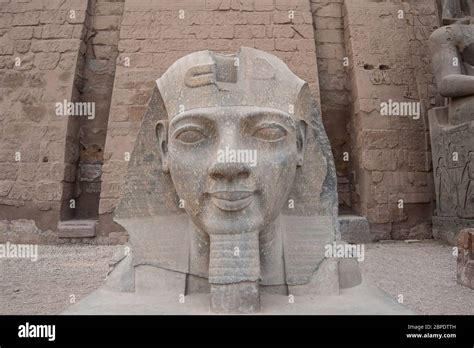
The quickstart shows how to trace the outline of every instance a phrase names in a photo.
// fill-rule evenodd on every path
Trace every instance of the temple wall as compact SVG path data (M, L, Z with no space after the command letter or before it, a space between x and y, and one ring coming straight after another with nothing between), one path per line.
M400 239L431 237L430 221L433 209L434 195L427 110L435 104L436 91L427 44L430 33L439 26L435 1L428 0L404 2L378 2L366 0L344 2L344 21L346 46L350 62L351 92L353 104L351 132L352 154L351 164L354 170L356 184L353 193L355 210L368 218L372 235L377 239ZM382 104L390 101L420 103L421 116L386 115L382 115Z
M430 237L434 195L427 111L436 104L436 92L427 45L429 34L439 25L435 0L407 1L333 0L82 0L3 0L0 4L0 203L0 240L58 243L56 226L59 220L100 219L95 238L73 238L60 240L68 242L123 243L127 238L126 232L112 221L112 214L119 200L137 133L156 79L177 59L192 52L207 49L234 54L240 46L250 46L277 55L299 76L309 82L313 95L320 105L324 124L331 143L337 171L340 211L367 216L374 239L404 239ZM55 103L63 100L96 102L96 119L92 121L55 115ZM421 102L422 112L419 119L381 115L381 103L390 101L402 102ZM80 182L83 175L100 175L95 185ZM95 166L93 173L79 170L82 164ZM75 209L69 207L69 199L77 199ZM76 11L74 20L68 16L71 10ZM15 66L16 57L21 58L21 66ZM403 19L397 18L402 9ZM22 160L15 158L18 151Z
M67 117L56 115L55 103L74 99L78 92L74 85L80 63L80 51L84 49L83 39L88 2L84 0L52 1L11 1L0 2L0 207L0 241L23 242L56 242L54 230L60 218L63 193L74 179L74 168L71 164L75 149L67 141L74 133L75 123Z

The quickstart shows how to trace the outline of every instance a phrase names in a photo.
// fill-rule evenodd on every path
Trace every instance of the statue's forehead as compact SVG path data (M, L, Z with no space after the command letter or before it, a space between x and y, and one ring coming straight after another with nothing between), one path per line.
M292 73L286 65L279 59L264 52L249 48L242 47L236 55L223 55L208 51L195 52L178 60L156 81L169 117L174 117L183 112L197 108L239 106L245 107L252 106L268 106L283 112L294 109L300 92L305 82Z
M267 117L272 118L278 118L283 120L292 125L296 122L295 118L290 114L274 108L268 107L246 106L220 106L218 107L195 108L193 109L184 111L175 115L169 115L171 123L175 123L189 118L208 117L217 120L231 117L240 118L247 118L252 117L259 118L259 117L263 118Z

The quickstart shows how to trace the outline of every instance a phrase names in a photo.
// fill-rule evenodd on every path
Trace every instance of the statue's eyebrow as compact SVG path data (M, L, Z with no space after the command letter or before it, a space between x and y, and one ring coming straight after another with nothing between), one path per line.
M181 113L176 115L171 119L170 124L171 125L187 120L198 120L205 120L210 122L214 122L214 116L216 115L223 114L223 110L218 108L214 108L199 108L187 110ZM264 115L272 117L276 117L292 126L294 126L296 122L295 117L287 113L277 109L271 108L260 107L253 110L244 110L244 118L249 119L256 118L260 116Z
M252 125L256 126L262 123L266 123L269 121L282 123L282 125L292 128L296 128L296 119L289 114L279 110L271 108L263 108L258 110L246 112L243 119L249 120ZM261 116L265 116L262 120Z
M294 123L295 119L289 114L279 110L271 108L262 108L257 110L248 112L246 113L245 117L256 117L264 115L273 116L275 116L282 119L286 121L291 121L289 122Z
M212 112L207 112L209 111L203 112L203 110L201 109L196 109L194 110L188 110L179 114L178 114L171 119L170 124L171 125L188 120L203 120L207 121L212 122L212 118L208 117L213 114L218 113L218 109Z

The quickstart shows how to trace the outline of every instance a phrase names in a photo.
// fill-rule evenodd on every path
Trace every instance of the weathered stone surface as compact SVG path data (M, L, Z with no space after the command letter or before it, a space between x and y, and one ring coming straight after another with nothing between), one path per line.
M11 230L16 233L20 235L27 235L40 232L33 220L19 219L21 220L15 220L11 222Z
M339 279L338 259L325 259L319 266L317 270L311 279L310 283L302 285L288 285L288 293L291 295L302 295L311 293L312 294L320 296L334 296L339 295L340 288Z
M368 243L372 241L372 238L370 234L370 228L367 219L363 217L355 215L340 215L338 218L340 231L341 235L341 240L345 241L349 243Z
M432 231L432 225L426 222L421 223L408 229L401 229L396 233L392 233L392 238L398 240L419 240L430 239L434 235L434 231Z
M4 180L0 181L0 197L3 197L8 195L13 185L13 181L7 181Z
M327 293L327 278L313 276L324 258L324 247L338 236L335 214L337 202L334 170L329 146L318 112L313 103L306 83L298 78L277 58L261 51L243 47L236 55L222 55L207 51L194 53L179 60L159 79L143 122L129 168L127 182L121 203L116 213L116 221L127 229L133 249L133 266L146 265L209 279L211 308L217 312L232 312L245 313L259 309L258 285L275 286L298 286L312 282L317 285L301 288L301 292ZM255 160L222 158L219 149L247 150L256 151ZM333 264L331 276L330 288L338 289L338 263L322 263ZM242 122L257 124L271 123L273 128L241 128ZM295 203L306 206L295 211L286 208L289 194ZM281 141L278 149L270 148L267 143ZM186 131L190 120L200 128ZM217 150L208 145L216 141ZM285 166L279 165L285 157Z
M226 314L230 313L239 314L252 314L260 311L260 300L258 283L252 282L239 282L241 283L227 284L211 284L210 291L211 309L214 313L221 314Z
M457 282L462 285L470 288L474 290L474 229L463 229L459 234L457 244L458 248L457 269Z
M433 216L432 227L433 237L436 239L451 245L457 245L457 236L460 231L467 228L474 228L474 222L470 219L463 219L456 217L451 217Z
M79 180L82 181L90 182L97 181L100 177L102 173L101 167L102 168L101 164L93 164L85 163L79 165Z
M179 304L180 302L180 297L183 298L185 294L186 276L184 273L171 271L166 269L154 267L149 265L141 265L134 268L135 286L135 290L137 293L146 294L154 296L166 296L169 300Z
M360 0L356 1L341 1L344 15L343 23L327 20L339 12L339 3L316 2L316 12L326 14L321 24L329 30L344 28L344 45L339 44L336 33L326 39L337 42L325 42L321 39L320 45L323 50L318 49L318 61L322 62L319 53L324 54L327 64L326 69L333 71L333 75L342 77L345 70L349 76L350 93L335 88L341 81L331 78L333 97L342 106L342 97L351 94L353 106L349 124L350 148L340 149L340 154L336 156L336 164L343 162L343 151L347 152L345 168L341 163L337 169L351 170L350 184L343 202L351 202L350 211L365 215L371 227L371 234L374 239L391 236L401 237L407 235L417 226L431 220L433 184L431 178L431 159L429 142L426 138L426 124L424 112L435 104L436 88L429 60L428 36L438 25L435 2L406 2L402 3ZM383 112L389 105L399 107L399 112L403 105L413 105L413 110L404 116L400 112L390 113ZM399 200L414 205L402 210L394 208ZM403 19L398 15L403 7ZM346 57L346 66L340 64ZM336 91L341 99L336 99Z
M34 220L28 219L14 219L10 220L0 220L0 243L5 243L5 242L30 244L33 243L57 243L57 235L50 230L41 230L36 224Z
M360 285L362 282L362 277L360 268L356 259L350 258L342 258L338 260L338 269L339 283L340 289L345 289L354 287Z
M96 234L96 229L97 221L87 220L74 220L72 221L62 221L58 223L58 236L61 238L83 238L94 237Z
M294 297L294 302L290 303L287 296L263 293L261 295L261 307L263 315L413 315L413 312L402 306L380 289L362 284L363 285L344 290L342 296L327 296L323 297L308 295ZM157 296L139 296L125 292L112 292L99 289L66 310L61 314L68 315L132 315L143 315L144 313L158 315L204 315L209 313L209 302L205 294L192 294L185 297L185 304L176 304L174 297L172 301L167 297Z
M442 19L442 23L445 25L457 22L461 19L469 19L469 17L472 17L473 5L469 1L455 0L441 0L442 8L441 15Z
M132 259L131 255L125 253L121 253L111 264L111 271L115 269L120 270L116 272L111 272L107 273L106 282L104 288L111 291L122 292L131 292L135 291L135 273L131 263Z
M433 65L439 92L443 96L449 98L449 105L430 110L429 117L432 147L433 169L437 208L433 224L436 237L454 244L461 225L468 226L474 223L474 130L473 124L474 118L474 45L471 38L474 34L474 24L461 24L459 17L463 18L467 14L461 10L459 3L454 1L449 6L446 1L443 8L444 22L454 22L454 23L436 30L430 37L430 47ZM471 12L471 23L473 23L473 16ZM451 221L452 227L446 224ZM474 7L469 9L474 12Z
M69 165L63 156L68 144L65 138L76 135L66 133L74 131L73 121L55 114L55 102L73 99L76 73L79 70L81 39L72 37L74 30L82 30L88 1L53 1L39 0L32 2L2 2L0 13L0 55L9 55L0 58L0 84L2 88L2 95L0 99L0 148L8 153L7 157L1 156L0 175L0 217L17 221L23 218L34 220L38 226L38 231L31 229L20 229L16 232L12 230L6 235L0 234L0 239L9 238L40 243L57 243L56 226L61 214L60 210L64 181L70 182L71 178L62 170L52 171L52 166ZM65 21L73 10L81 22L69 20L72 24ZM22 208L15 210L15 205Z

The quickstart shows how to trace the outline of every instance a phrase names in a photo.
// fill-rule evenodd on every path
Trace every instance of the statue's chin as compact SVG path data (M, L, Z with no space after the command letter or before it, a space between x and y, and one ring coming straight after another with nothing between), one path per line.
M221 216L217 217L216 214L209 213L192 218L193 222L198 228L202 232L209 235L214 234L231 234L254 233L252 232L260 233L266 229L274 219L272 219L268 216L263 216L259 214L246 214L242 212L229 214L229 217L227 218Z
M238 219L223 221L216 220L210 221L204 221L202 230L209 235L214 234L238 234L255 232L259 232L264 229L265 225L262 218L258 219L254 218L253 217L251 222L244 218L238 218Z
M275 200L270 200L274 205L268 206L268 200L262 200L258 194L247 192L239 192L238 194L230 195L216 195L209 197L201 202L200 209L194 214L187 210L190 217L193 222L200 231L208 235L217 234L222 235L224 234L233 235L245 233L255 233L259 234L268 229L268 228L281 212L280 202Z

